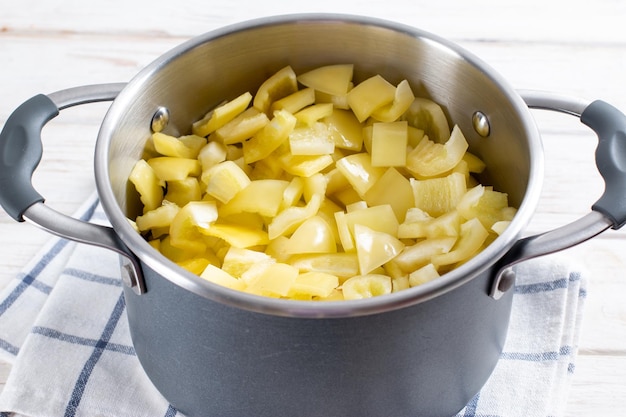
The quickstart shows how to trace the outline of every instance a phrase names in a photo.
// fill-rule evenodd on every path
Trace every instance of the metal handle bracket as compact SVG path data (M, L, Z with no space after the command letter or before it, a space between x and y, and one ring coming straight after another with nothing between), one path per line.
M515 274L512 267L520 262L569 248L585 241L612 227L616 229L622 226L626 221L626 157L626 116L610 105L599 101L591 103L581 99L535 91L519 91L528 107L556 111L580 117L582 122L594 130L598 135L599 143L596 152L596 162L599 171L606 183L606 191L599 201L592 207L592 211L576 221L545 233L520 239L498 263L497 272L491 287L490 296L498 300L513 285Z
M44 125L58 115L59 111L77 105L103 101L112 101L127 84L121 83L77 87L59 91L46 95L38 95L28 100L16 109L7 121L0 135L0 185L2 189L0 196L0 203L16 221L27 221L51 233L64 238L113 250L122 256L122 275L124 282L138 294L146 292L140 262L119 238L112 228L81 221L65 215L46 206L43 198L32 186L32 176L41 159L43 150L41 138L41 131Z

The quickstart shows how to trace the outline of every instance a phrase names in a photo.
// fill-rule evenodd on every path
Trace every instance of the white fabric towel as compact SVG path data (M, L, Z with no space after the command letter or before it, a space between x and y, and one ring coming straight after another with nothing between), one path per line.
M0 416L57 417L130 416L134 417L181 416L152 385L140 366L131 343L125 311L117 255L106 250L53 238L0 295L0 356L14 365L0 398ZM518 267L510 328L504 350L493 374L483 389L457 416L524 417L554 417L563 415L574 369L580 323L586 291L586 276L571 260L552 255L543 259L522 263ZM80 210L76 217L103 224L107 222L95 195Z

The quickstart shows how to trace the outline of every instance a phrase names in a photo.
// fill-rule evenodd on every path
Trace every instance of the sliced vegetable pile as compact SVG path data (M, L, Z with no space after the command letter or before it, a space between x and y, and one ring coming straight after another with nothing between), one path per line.
M429 99L415 97L406 79L395 86L378 74L354 85L352 64L323 66L297 76L289 65L264 81L254 96L249 91L219 105L191 127L192 134L179 137L154 132L147 146L146 158L138 161L130 176L144 206L143 213L134 220L137 230L162 254L184 268L214 283L258 295L303 300L336 300L365 298L390 293L428 282L470 259L505 229L517 210L508 205L507 195L478 183L472 174L481 172L486 166L478 157L468 152L468 143L457 125L451 129L441 107Z

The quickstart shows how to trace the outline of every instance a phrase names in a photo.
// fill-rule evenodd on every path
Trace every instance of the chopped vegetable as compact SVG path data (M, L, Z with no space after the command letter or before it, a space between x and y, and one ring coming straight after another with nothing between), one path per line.
M298 75L288 65L265 80L254 95L247 91L214 107L190 127L192 134L176 137L157 132L150 137L151 159L138 161L129 176L143 205L143 212L131 222L153 247L181 267L217 285L262 296L311 301L351 300L386 295L437 280L442 274L467 261L504 232L517 211L508 204L508 195L478 182L473 175L487 169L479 156L468 152L469 144L457 124L450 129L443 107L429 99L415 96L407 79L394 86L379 74L355 83L353 64L339 64L320 67Z

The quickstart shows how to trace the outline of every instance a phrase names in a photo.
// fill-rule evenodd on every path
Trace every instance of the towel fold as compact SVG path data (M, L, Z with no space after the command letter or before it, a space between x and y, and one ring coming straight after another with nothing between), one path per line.
M0 396L0 416L48 417L53 416L126 416L139 417L172 416L184 417L165 400L151 383L140 366L131 342L126 315L117 254L107 250L52 238L39 253L5 289L0 296L0 358L13 364L6 386ZM517 266L517 277L509 331L503 352L495 370L485 386L457 416L524 417L563 416L574 369L581 318L586 291L586 275L570 259L552 255L541 259L525 262ZM95 195L77 212L76 217L102 224L108 223Z

